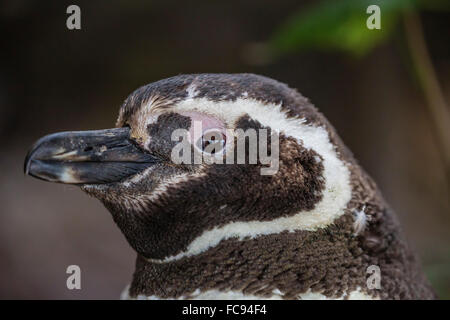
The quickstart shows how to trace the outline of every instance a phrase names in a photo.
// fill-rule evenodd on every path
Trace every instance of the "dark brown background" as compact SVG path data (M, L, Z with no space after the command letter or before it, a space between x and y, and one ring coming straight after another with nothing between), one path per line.
M429 276L442 297L450 297L450 222L448 192L432 129L432 124L421 91L411 76L408 66L404 42L400 34L368 55L359 59L336 53L311 51L292 54L266 65L254 65L247 51L249 44L267 40L275 29L294 11L302 8L311 2L286 1L199 1L195 3L176 1L35 1L17 0L0 3L1 50L0 58L0 298L76 299L81 298L117 298L133 273L135 256L109 215L99 202L90 198L75 187L46 183L23 175L23 160L30 145L41 136L55 131L109 128L114 125L119 106L129 93L141 85L163 78L183 73L220 72L252 72L268 76L287 83L311 99L329 119L366 169L377 181L386 198L397 212L412 243L417 247ZM446 99L450 102L450 13L424 12L422 16L427 41ZM82 31L69 31L66 27L66 9L69 4L78 4L82 11ZM78 264L82 271L82 291L66 290L66 266Z

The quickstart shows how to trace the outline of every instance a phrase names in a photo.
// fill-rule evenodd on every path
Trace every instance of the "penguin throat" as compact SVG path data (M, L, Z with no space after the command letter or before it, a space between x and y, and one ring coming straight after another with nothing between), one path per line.
M249 296L264 298L301 299L310 292L334 299L340 298L353 291L360 291L367 296L376 297L377 292L366 289L366 271L369 261L364 261L364 256L359 256L357 248L357 240L347 238L352 226L349 222L354 218L350 215L345 215L329 230L284 232L241 241L234 239L225 240L215 247L198 255L162 264L149 261L141 256L137 258L136 269L129 291L130 298L147 297L157 297L163 299L195 299L201 293L218 294L235 292Z

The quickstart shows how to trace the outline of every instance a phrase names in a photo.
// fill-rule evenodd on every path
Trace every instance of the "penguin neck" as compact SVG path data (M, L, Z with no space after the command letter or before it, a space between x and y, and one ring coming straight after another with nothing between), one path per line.
M357 241L350 236L351 230L345 220L330 226L331 230L285 232L261 236L246 240L230 239L221 242L216 246L194 256L184 257L178 260L165 262L156 262L138 255L132 283L129 290L129 298L168 299L188 299L210 294L214 297L230 298L230 294L237 299L254 298L289 299L304 298L312 294L322 295L318 298L342 298L349 292L360 292L369 296L365 289L367 263L361 263L361 254L358 250ZM339 220L353 219L350 216Z

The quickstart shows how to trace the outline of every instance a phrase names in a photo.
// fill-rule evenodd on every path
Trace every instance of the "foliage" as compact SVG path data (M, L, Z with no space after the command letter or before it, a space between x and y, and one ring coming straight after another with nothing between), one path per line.
M449 7L449 2L444 0L339 0L327 0L319 3L305 10L299 11L277 30L269 43L269 47L275 56L303 49L309 49L340 50L358 56L364 55L377 45L389 38L403 12L415 8L438 9L444 9ZM381 30L369 30L366 25L366 21L369 16L366 12L368 5L379 5L381 12Z

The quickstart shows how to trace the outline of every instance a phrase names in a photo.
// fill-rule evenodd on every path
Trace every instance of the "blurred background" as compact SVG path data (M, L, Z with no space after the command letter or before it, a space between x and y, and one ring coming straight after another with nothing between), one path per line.
M449 151L448 103L450 99L450 13L448 1L375 0L371 1L297 1L293 0L217 1L66 1L8 0L0 3L0 151L0 298L7 299L116 299L131 279L135 255L103 206L74 187L43 182L23 175L23 161L27 151L35 140L46 134L58 131L108 128L113 126L122 101L137 87L163 78L185 73L229 73L250 72L265 75L286 83L308 97L327 117L363 166L377 182L387 200L397 213L411 242L418 250L426 272L441 298L450 298L450 262ZM82 274L82 290L66 289L66 267L72 264L80 265ZM74 3L81 8L81 30L68 30L66 8ZM367 30L368 4L379 4L381 11L381 30Z

